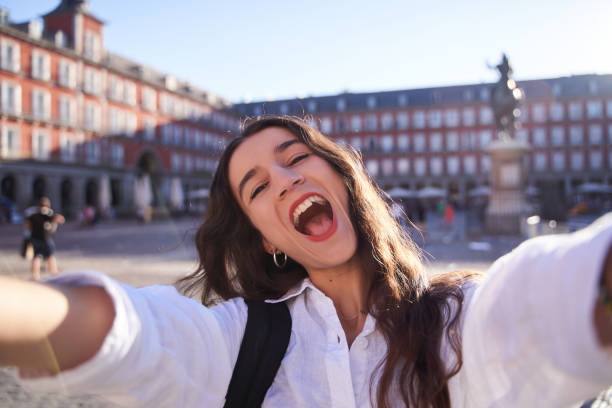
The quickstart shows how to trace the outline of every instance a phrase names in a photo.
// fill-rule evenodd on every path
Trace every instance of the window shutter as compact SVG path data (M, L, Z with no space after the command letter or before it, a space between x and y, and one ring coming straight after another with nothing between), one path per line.
M22 101L21 103L22 95L22 90L20 85L15 85L14 94L14 102L15 106L13 107L15 114L19 115L22 111Z
M39 147L39 143L37 131L33 131L32 134L32 157L37 158L38 158Z
M43 62L43 70L44 68L43 75L43 79L47 81L49 81L51 79L50 70L50 56L48 55L44 55Z
M37 77L37 75L39 72L38 61L37 54L36 52L32 52L31 57L31 76L33 77Z
M43 109L43 114L45 119L50 119L51 117L51 97L50 93L46 92L45 92L43 97L44 103Z
M13 64L12 68L15 72L19 72L21 67L20 66L21 55L20 52L20 48L19 44L15 44L14 46L13 44L13 59L12 64Z

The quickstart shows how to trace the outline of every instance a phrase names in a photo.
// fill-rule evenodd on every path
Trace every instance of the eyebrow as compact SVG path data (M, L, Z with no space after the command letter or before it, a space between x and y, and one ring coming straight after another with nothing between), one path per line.
M242 197L243 190L247 182L257 174L257 168L251 168L245 175L242 179L239 184L239 196ZM298 143L303 143L297 139L292 139L282 143L278 145L274 148L274 154L279 154L283 152L292 145Z

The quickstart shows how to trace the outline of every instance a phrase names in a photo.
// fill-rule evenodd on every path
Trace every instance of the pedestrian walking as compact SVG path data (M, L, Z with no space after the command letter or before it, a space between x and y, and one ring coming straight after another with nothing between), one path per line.
M24 226L33 249L33 256L31 262L31 271L33 280L39 280L42 260L47 261L48 270L50 274L55 275L58 273L54 242L52 238L57 229L58 224L63 224L66 220L61 214L53 212L50 200L46 197L41 197L38 208L31 208L28 213Z
M494 263L485 278L469 271L426 275L419 251L392 216L381 190L371 181L357 153L333 142L300 120L282 115L252 119L223 152L212 182L206 216L195 237L200 261L197 270L177 283L185 293L199 292L203 305L179 294L173 285L134 289L97 272L85 271L59 275L48 285L0 277L0 364L19 366L23 381L34 388L98 394L125 406L160 407L455 407L566 407L595 395L612 384L612 215L573 235L535 238Z

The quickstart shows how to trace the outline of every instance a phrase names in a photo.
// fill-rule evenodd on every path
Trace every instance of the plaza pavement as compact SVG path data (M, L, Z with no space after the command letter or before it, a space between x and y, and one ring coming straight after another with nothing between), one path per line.
M140 224L135 221L107 221L90 228L83 228L73 222L59 227L55 239L60 272L76 269L94 269L99 270L125 283L136 286L155 284L169 284L193 271L196 266L196 254L192 239L200 220L195 218L185 218L172 221L161 221L148 224ZM440 224L438 229L434 224L426 234L415 234L416 241L423 245L427 257L428 269L433 273L455 269L475 269L485 271L492 261L510 250L520 242L520 238L502 238L480 237L477 242L459 239L453 231ZM61 395L61 389L55 395L41 395L28 392L18 385L9 370L0 368L0 408L52 408L56 407L77 408L109 408L114 406L95 397L68 397ZM18 225L0 225L0 274L29 279L29 263L20 257L18 252L22 235L22 227Z

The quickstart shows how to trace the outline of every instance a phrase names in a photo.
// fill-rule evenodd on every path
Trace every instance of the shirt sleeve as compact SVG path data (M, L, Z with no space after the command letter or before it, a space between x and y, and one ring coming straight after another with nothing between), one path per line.
M586 229L572 234L540 237L527 241L492 265L481 285L476 288L466 310L462 334L463 356L462 381L473 407L514 407L531 406L538 401L545 402L541 406L565 406L593 397L612 384L612 352L599 346L594 325L593 314L597 299L598 287L606 254L612 243L612 214L608 214Z
M153 286L138 289L121 284L105 275L90 271L63 274L53 279L53 283L103 286L111 297L115 308L114 322L100 349L92 359L73 369L64 371L55 376L27 379L20 379L27 388L42 391L62 391L66 394L97 394L122 406L135 407L222 407L246 324L247 306L240 297L209 308L181 295L171 286Z

